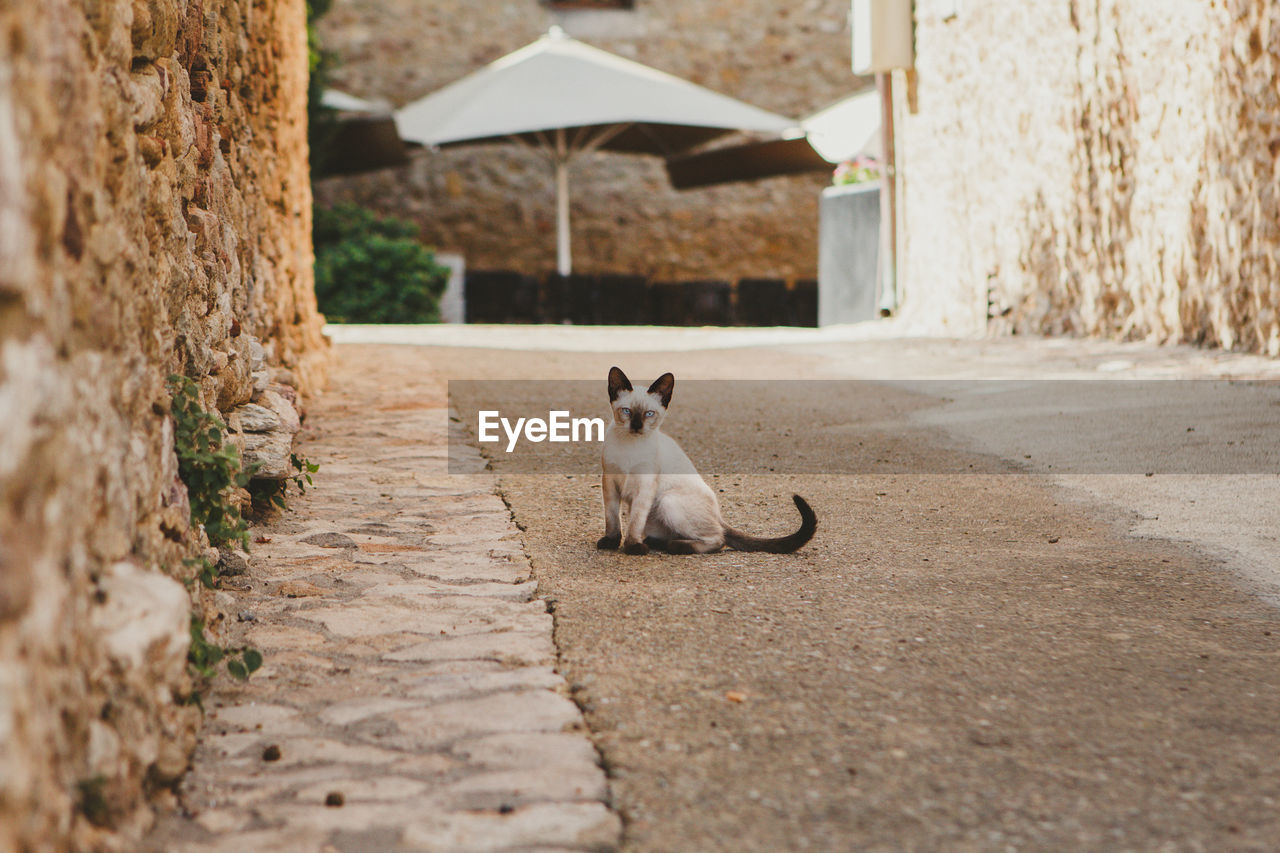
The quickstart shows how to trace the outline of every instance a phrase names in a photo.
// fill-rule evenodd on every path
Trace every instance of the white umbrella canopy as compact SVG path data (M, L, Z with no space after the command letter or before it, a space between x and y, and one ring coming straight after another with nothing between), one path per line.
M830 171L833 165L860 156L880 159L881 102L877 90L871 89L846 98L800 120L801 134L795 137L789 132L786 138L731 146L667 159L667 169L670 180L677 189L689 189L717 184L818 171Z
M333 89L326 89L322 91L321 104L326 108L337 111L375 115L386 115L391 113L391 107L384 102L363 99L342 91Z
M838 163L861 155L879 159L881 155L881 100L877 90L872 89L842 100L801 120L801 125L810 144L828 163Z
M599 150L673 157L733 131L756 131L779 134L795 122L666 73L579 42L554 26L549 34L466 77L400 109L394 116L403 139L437 147L490 142L517 141L542 148L554 159L557 180L558 270L565 275L570 273L568 163L576 154Z

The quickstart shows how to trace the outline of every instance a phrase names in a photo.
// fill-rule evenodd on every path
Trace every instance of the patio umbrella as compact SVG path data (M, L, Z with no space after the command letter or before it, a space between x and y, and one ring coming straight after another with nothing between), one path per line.
M409 164L409 149L421 146L406 143L398 134L390 106L380 102L365 100L337 90L327 89L322 92L321 104L330 111L326 132L318 135L318 144L312 146L312 180L319 180L330 177L355 174Z
M435 147L474 143L516 141L538 147L550 155L555 165L557 193L558 270L566 276L571 270L569 230L568 164L576 154L599 150L673 157L733 131L758 131L779 134L795 122L644 65L589 46L553 27L545 37L396 112L396 121L402 138Z
M667 159L667 169L672 185L681 190L718 184L809 172L830 172L835 164L861 156L880 159L881 106L878 92L874 89L849 97L800 120L801 137L748 143Z

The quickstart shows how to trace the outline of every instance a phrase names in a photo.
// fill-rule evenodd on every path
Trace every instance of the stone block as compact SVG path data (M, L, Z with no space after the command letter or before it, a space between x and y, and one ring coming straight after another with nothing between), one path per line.
M414 820L404 832L404 844L425 853L480 853L525 848L557 848L599 851L615 850L621 836L620 819L601 803L547 803L523 807L506 814L494 811L477 813L462 812Z
M249 403L239 407L236 411L239 419L239 427L242 431L252 433L265 433L280 430L281 426L280 416L273 409L254 403Z
M598 757L591 742L577 734L543 732L491 735L455 744L452 751L472 763L491 768L526 769L563 765L598 767Z
M453 660L495 660L511 666L530 666L547 664L555 661L555 650L548 633L541 629L531 631L509 631L502 633L485 633L448 637L398 648L383 655L384 660L406 662L431 662Z
M476 773L436 790L436 796L443 800L451 811L498 810L540 803L605 802L609 795L603 771L593 762L575 765L562 762L535 768Z
M244 449L242 455L242 463L252 470L255 479L266 479L281 480L290 476L293 472L290 462L293 444L292 434L279 430L271 432L244 434Z
M129 561L121 561L112 565L99 581L100 602L93 612L93 624L108 657L123 672L152 669L162 684L176 684L184 670L189 642L190 599L182 584L154 570L149 571Z
M581 717L575 705L569 700L553 692L542 690L511 691L435 704L429 707L392 712L386 717L397 726L399 734L386 738L391 743L406 748L421 750L447 746L461 739L472 739L489 734L555 732L580 724Z

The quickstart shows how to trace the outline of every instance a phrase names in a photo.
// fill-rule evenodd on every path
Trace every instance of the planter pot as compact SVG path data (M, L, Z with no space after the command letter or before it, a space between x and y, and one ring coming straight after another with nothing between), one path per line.
M880 193L878 181L830 188L823 191L820 206L820 218L817 323L821 326L875 320L879 315L879 289L878 260L880 244Z

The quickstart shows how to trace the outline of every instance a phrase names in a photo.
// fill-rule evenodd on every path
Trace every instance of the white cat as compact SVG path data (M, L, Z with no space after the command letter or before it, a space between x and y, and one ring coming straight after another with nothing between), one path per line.
M602 486L606 533L597 543L597 549L615 549L621 544L625 554L647 554L652 547L673 554L710 553L728 546L738 550L791 553L810 541L816 529L816 516L806 501L797 494L792 497L803 519L799 530L788 536L770 539L749 536L724 524L716 495L697 472L692 462L673 439L659 431L673 393L674 375L665 372L645 392L634 390L624 372L613 366L607 379L613 414L612 426L606 431L602 460ZM621 525L620 508L627 506L628 520L625 537Z

